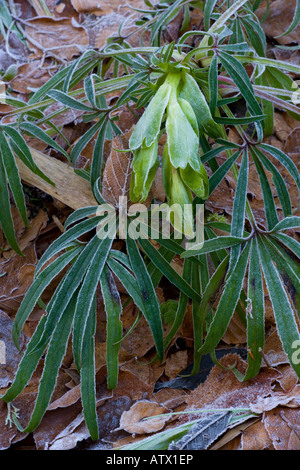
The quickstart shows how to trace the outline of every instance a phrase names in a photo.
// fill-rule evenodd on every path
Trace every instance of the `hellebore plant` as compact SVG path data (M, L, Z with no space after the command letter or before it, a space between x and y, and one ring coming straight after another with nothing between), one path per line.
M20 159L31 171L50 182L33 161L25 136L32 136L41 140L71 162L76 172L88 181L99 206L104 207L103 177L105 140L113 141L123 136L117 120L123 108L143 111L134 128L127 148L119 151L128 152L128 169L132 170L130 188L121 188L133 203L149 200L157 169L161 164L164 189L168 202L169 218L180 237L165 238L160 230L155 248L147 238L120 237L119 221L111 231L111 238L99 237L95 231L110 221L109 216L99 215L98 206L84 207L72 212L65 223L65 230L40 257L32 284L22 302L14 320L13 341L18 348L22 328L38 302L46 310L27 346L13 382L1 399L10 404L23 391L40 361L45 356L42 376L34 410L25 431L30 433L37 427L48 407L68 342L72 338L74 362L80 377L83 412L92 439L98 439L96 388L95 339L97 312L97 287L101 290L107 320L106 333L107 386L114 389L118 384L119 351L124 335L122 320L123 307L116 283L117 277L140 312L126 335L130 333L143 315L149 326L155 345L154 358L163 361L165 352L179 330L190 303L193 328L193 374L198 373L204 353L210 355L217 364L215 351L234 314L238 315L247 332L248 366L244 374L232 367L232 371L241 382L252 379L260 370L265 339L265 316L266 288L272 305L277 331L288 359L296 374L300 378L300 364L295 354L300 343L298 323L300 307L300 244L289 232L300 227L300 218L294 213L299 209L300 177L298 167L290 156L263 141L273 132L274 110L284 111L300 121L299 88L292 78L300 75L300 66L267 57L267 40L256 13L261 0L192 1L182 0L166 0L155 5L146 0L146 6L136 24L136 32L150 31L150 46L131 47L121 32L100 51L89 50L72 63L62 68L24 103L8 93L1 100L12 108L6 121L0 125L0 223L8 244L20 254L10 207L10 193L23 220L27 223L26 205L16 161ZM204 242L188 248L181 243L193 238L197 204L205 204L230 171L235 182L230 223L223 214L205 214ZM90 124L84 134L72 145L66 139L63 128L57 127L53 119L68 109L80 110L83 122ZM177 295L175 311L168 320L170 328L164 336L162 308L155 292L163 277L169 281ZM261 189L265 220L259 219L249 196L249 170L256 172ZM177 43L166 44L165 29L179 12L183 12L182 28ZM194 9L203 9L205 31L189 30L190 16ZM79 170L77 163L84 148L95 138L91 165ZM44 291L60 274L60 281L47 305L42 304ZM178 273L171 263L176 254L183 259L182 273ZM294 18L288 31L292 30L300 21L300 1L297 2ZM233 127L239 137L238 144L227 137L228 127ZM122 240L124 251L112 249L113 239ZM55 139L60 134L70 151L64 150ZM139 226L141 235L148 231L147 220ZM21 430L16 414L10 416ZM113 101L107 99L117 92L119 96ZM192 47L194 37L201 41ZM53 111L53 103L61 103ZM241 115L235 115L237 105Z
M178 205L182 210L185 235L193 237L193 213L192 209L193 193L203 200L207 199L209 192L208 176L200 158L199 147L199 134L207 134L215 138L221 136L220 127L213 119L208 105L204 96L195 80L186 70L174 67L172 71L168 72L163 82L159 87L143 115L137 123L130 139L129 145L134 155L132 166L133 170L131 184L130 197L132 201L144 201L147 197L159 165L158 152L158 146L163 120L167 138L162 159L163 183L167 198L172 212ZM175 229L181 231L180 223ZM172 221L179 220L173 216Z

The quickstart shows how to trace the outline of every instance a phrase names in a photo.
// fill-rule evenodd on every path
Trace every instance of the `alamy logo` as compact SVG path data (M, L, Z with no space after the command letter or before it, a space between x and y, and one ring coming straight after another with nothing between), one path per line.
M0 340L0 365L2 365L6 364L6 346L4 341L2 340Z
M123 196L119 198L118 211L111 204L103 204L97 207L97 216L103 216L97 227L97 234L100 239L114 238L116 233L117 221L119 225L119 237L123 239L129 237L133 239L145 238L155 240L171 238L172 226L174 229L173 235L175 240L182 238L183 234L186 237L185 244L185 250L198 250L202 248L204 241L204 204L196 204L194 215L193 207L190 203L183 206L179 204L174 204L170 206L167 204L152 204L150 212L147 206L139 203L128 206L127 196ZM195 215L193 225L193 230L190 229L190 221Z
M6 85L1 79L0 81L0 103L5 103L6 101Z
M300 362L300 340L295 340L292 344L292 348L294 351L291 358L291 362L296 365L298 365Z
M300 80L295 80L292 85L292 89L295 90L293 94L292 95L292 102L296 107L299 103L300 105Z

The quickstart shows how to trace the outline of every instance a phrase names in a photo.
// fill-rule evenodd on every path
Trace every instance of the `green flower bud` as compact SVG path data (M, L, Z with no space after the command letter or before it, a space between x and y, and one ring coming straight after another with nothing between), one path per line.
M218 138L221 134L220 129L220 125L215 122L211 114L210 109L206 100L197 83L191 75L187 73L183 73L183 83L181 87L179 92L179 96L189 102L196 116L199 128L200 133L204 133L208 135L213 138Z
M132 151L143 147L150 147L157 138L160 131L163 116L168 103L171 91L171 86L166 82L160 86L154 97L153 97L141 118L139 120L134 129L129 141L129 146Z
M167 145L166 147L165 145L163 157L162 168L163 182L169 206L169 214L170 220L175 229L186 236L192 238L194 237L194 231L193 208L192 204L193 198L191 190L186 186L181 178L180 173L171 163L169 158Z
M139 149L134 152L134 156L132 164L133 172L132 170L130 189L130 198L132 202L143 201L147 198L159 164L158 153L158 143L157 138L150 147L143 147Z
M199 156L198 152L199 148L199 141L195 114L190 104L185 100L178 100L177 91L179 81L177 77L182 75L176 74L177 82L176 87L172 85L172 89L169 101L167 111L166 129L168 138L168 149L169 155L172 165L176 168L185 168L189 163L195 170L199 170ZM175 75L175 74L169 74L168 78L170 83L171 75Z
M194 170L189 164L185 169L180 169L180 175L183 181L191 190L197 196L202 199L207 199L209 192L209 183L207 173L202 163L200 166L200 170L198 171Z

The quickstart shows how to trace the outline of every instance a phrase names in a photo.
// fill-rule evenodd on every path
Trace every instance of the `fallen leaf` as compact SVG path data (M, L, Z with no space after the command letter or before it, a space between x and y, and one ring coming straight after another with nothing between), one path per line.
M276 451L277 450L300 450L300 409L288 409L281 407L279 407L271 411L265 413L263 420L264 425Z
M188 364L188 351L186 350L181 350L174 353L167 357L167 358L165 366L165 372L166 376L170 379L177 377L177 376Z
M51 62L45 60L43 64L41 60L34 60L21 65L18 69L17 75L10 82L10 87L15 91L19 93L26 94L32 93L32 92L37 90L45 83L51 78L51 74L57 70L57 66L51 66Z
M258 397L255 403L250 404L251 410L255 413L262 413L266 411L270 411L279 406L287 406L293 408L300 408L300 385L296 385L291 391L287 393L279 392L275 392L270 395L272 396L264 397Z
M244 429L241 435L241 441L240 450L270 450L274 449L272 442L268 434L264 425L261 421L259 421Z
M128 198L129 196L131 173L131 165L132 159L131 152L124 153L123 151L129 149L124 144L124 140L116 136L112 141L110 154L106 162L103 175L102 188L102 195L106 202L113 205L114 207L119 208L120 200L121 197Z
M20 361L22 357L23 353L17 349L13 342L12 337L12 327L13 323L8 315L1 310L0 311L0 340L4 342L5 348L5 354L4 361L0 361L0 389L6 388L13 380ZM20 344L24 347L27 341L27 340L24 334L21 334L21 340Z
M255 404L258 398L270 395L275 379L281 374L273 368L263 368L256 377L246 382L240 382L229 369L223 369L216 365L214 366L205 382L199 385L187 398L187 403L188 409L209 408L249 407L251 404ZM246 367L246 362L242 360L240 356L235 354L229 354L220 359L220 363L226 367L234 365L240 372L245 373Z
M132 434L147 434L156 432L160 430L164 427L166 422L168 421L169 417L159 417L146 420L144 419L147 418L166 413L170 411L165 408L160 406L155 402L145 400L141 400L133 404L129 411L124 412L121 417L119 429L123 429Z
M89 44L89 39L86 30L72 18L66 18L56 19L48 17L39 17L28 21L25 29L28 45L33 52L33 57L37 59L46 57L48 56L57 59L61 61L70 60L75 56L82 54L87 48Z
M263 22L262 26L264 31L267 36L271 38L275 38L279 44L284 44L299 43L300 26L296 27L294 31L283 37L277 37L284 33L288 28L292 22L295 10L296 4L296 0L292 0L287 3L286 0L277 0L270 3L270 11L267 19ZM265 7L260 7L256 12L256 14L260 20L265 12Z

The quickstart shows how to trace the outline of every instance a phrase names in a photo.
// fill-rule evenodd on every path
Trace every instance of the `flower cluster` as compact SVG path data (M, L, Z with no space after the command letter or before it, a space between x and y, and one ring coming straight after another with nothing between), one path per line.
M197 83L191 75L184 70L169 72L152 99L143 115L138 122L130 138L129 146L134 154L132 165L132 172L130 197L133 202L144 201L147 197L159 164L158 147L162 124L164 121L167 139L163 154L162 165L164 187L169 204L173 213L179 206L183 211L185 235L193 235L193 218L192 207L193 193L202 199L207 199L209 189L207 173L200 159L199 150L199 136L203 133L215 138L220 136L219 127L213 119L207 102ZM170 215L175 220L174 213Z

